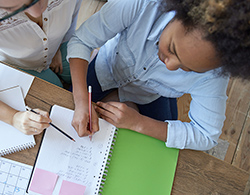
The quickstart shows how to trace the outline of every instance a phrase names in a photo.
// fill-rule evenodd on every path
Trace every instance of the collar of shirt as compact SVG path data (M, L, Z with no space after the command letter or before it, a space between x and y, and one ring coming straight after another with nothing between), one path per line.
M159 40L160 36L162 32L170 21L172 20L175 14L175 12L173 11L171 12L165 13L160 16L154 24L151 30L147 39L147 40L154 41L155 41L155 45Z

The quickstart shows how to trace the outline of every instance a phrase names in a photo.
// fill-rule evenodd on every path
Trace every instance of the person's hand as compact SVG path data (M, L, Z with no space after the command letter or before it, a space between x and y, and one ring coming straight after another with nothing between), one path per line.
M33 110L40 114L38 114L28 111L20 112L16 112L13 117L12 121L12 125L19 130L25 134L29 135L33 135L40 134L44 129L49 127L50 125L51 120L49 117L49 113L41 110L39 109L35 109Z
M99 129L98 117L92 105L92 130L89 129L89 115L88 104L85 106L75 106L74 117L73 115L72 125L75 129L80 137L91 135L92 135L96 132L100 130Z
M97 102L95 109L100 116L102 118L108 122L112 124L118 128L124 128L133 130L137 130L138 126L137 126L139 121L141 120L142 115L138 113L135 109L128 106L124 103L116 102L110 102L106 103L102 102Z
M59 48L52 60L52 63L50 64L50 68L53 72L62 74L63 70L62 61L61 52Z

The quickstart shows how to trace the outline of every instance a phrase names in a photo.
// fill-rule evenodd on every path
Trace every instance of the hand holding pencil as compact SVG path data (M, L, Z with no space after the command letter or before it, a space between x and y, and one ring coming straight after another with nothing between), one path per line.
M29 135L36 135L41 133L42 131L50 126L51 119L49 117L49 113L41 110L39 109L35 109L35 110L37 114L26 111L22 112L18 111L17 110L13 117L12 121L12 125L23 133Z
M85 94L84 98L80 97L79 99L74 98L75 103L75 107L74 114L72 122L72 125L80 137L87 136L89 136L91 139L91 135L93 139L93 135L98 131L99 131L99 121L98 116L94 108L93 102L91 101L92 99L92 94L93 90L90 86L85 92Z
M52 123L50 119L49 125L50 125L56 129L58 131L71 140L75 142L76 141L62 130ZM41 114L36 111L32 109L27 106L26 105L26 110L30 111L38 115L39 115Z

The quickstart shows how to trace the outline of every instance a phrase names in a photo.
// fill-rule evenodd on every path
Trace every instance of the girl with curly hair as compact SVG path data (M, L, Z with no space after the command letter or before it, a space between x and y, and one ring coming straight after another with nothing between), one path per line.
M85 136L99 131L97 113L104 119L120 128L126 128L155 138L164 141L167 147L183 149L207 150L216 145L225 119L226 99L226 90L230 74L245 79L250 78L249 50L250 8L250 1L236 0L162 0L137 0L115 1L111 0L104 5L101 10L88 19L76 32L68 44L68 59L69 59L73 84L73 92L75 104L75 112L72 124L80 136ZM190 123L177 120L177 111L176 98L186 93L190 94L192 98L189 114ZM92 129L88 130L88 100L87 85L92 85L93 91L93 100L97 103L92 114ZM95 59L89 64L91 50L101 47ZM111 94L117 94L116 101L106 101ZM131 103L136 109L130 107Z

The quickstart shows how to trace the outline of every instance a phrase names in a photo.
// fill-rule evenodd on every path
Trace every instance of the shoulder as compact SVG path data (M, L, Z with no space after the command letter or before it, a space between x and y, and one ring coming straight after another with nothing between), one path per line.
M81 0L50 0L48 1L48 5L47 7L48 11L52 10L53 8L60 7L67 5L74 6L78 3L80 3L83 1Z
M109 0L108 2L103 5L106 7L115 7L119 6L121 10L122 9L130 8L131 10L132 13L135 10L137 10L145 7L149 5L161 4L159 3L162 1L158 0L122 0L124 1L118 0Z
M151 10L159 6L160 2L159 0L108 0L108 2L104 4L105 5L101 8L100 13L106 16L108 15L113 17L113 15L116 15L119 19L119 16L126 20L131 21L135 18L140 14L147 11L147 10Z
M197 77L197 79L192 87L190 91L191 95L193 92L194 94L201 93L221 94L225 94L226 92L227 86L229 81L229 77L227 76L222 76L220 73L220 69L214 69L216 70L212 70L205 73L197 73L198 75L201 74L201 75Z
M28 21L27 20L24 16L23 18L22 15L24 13L20 13L16 15L1 22L0 23L0 32L5 30L10 29L14 27L18 26ZM2 17L6 15L8 13L4 10L0 9L0 17Z

